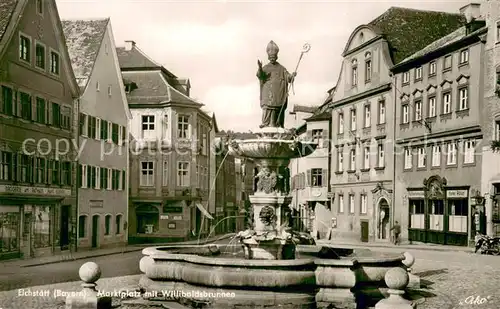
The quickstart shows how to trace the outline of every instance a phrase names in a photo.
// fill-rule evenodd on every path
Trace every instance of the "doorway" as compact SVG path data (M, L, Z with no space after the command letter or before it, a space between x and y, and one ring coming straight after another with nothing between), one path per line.
M94 215L92 218L92 240L91 247L93 248L97 248L98 246L98 240L99 222L99 215Z
M389 217L390 219L389 205L386 199L382 198L379 202L378 207L378 222L377 235L378 239L385 240L389 240Z
M69 232L70 210L70 205L62 205L61 208L61 219L60 238L60 242L61 250L68 250L69 248Z
M361 223L361 242L368 242L369 240L369 222L364 220L362 220Z

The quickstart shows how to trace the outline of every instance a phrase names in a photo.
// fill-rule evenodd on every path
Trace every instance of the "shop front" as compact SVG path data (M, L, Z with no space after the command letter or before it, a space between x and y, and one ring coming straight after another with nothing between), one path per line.
M423 181L423 187L417 188L407 188L408 203L409 209L409 217L408 236L410 241L448 245L467 246L469 243L469 225L470 221L469 216L470 211L469 196L469 192L470 186L447 186L447 180L439 176L433 176Z

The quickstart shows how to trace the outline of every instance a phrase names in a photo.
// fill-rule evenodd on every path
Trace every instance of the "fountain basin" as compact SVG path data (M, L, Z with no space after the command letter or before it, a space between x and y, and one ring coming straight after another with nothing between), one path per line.
M234 146L230 146L229 149L230 154L242 157L257 159L276 159L289 160L289 159L307 156L314 152L317 146L317 143L307 142L299 142L292 140L280 140L268 138L258 139L236 140L234 142Z
M387 271L395 267L403 267L404 255L386 256L355 256L339 257L338 253L324 254L332 251L318 246L296 246L298 260L249 260L241 258L232 258L221 256L220 246L212 245L205 246L174 246L146 248L142 251L145 256L141 259L140 268L144 275L140 282L141 287L148 292L158 292L171 290L182 291L191 296L183 299L188 302L204 302L206 308L266 308L325 308L331 305L340 306L335 308L365 308L383 298L386 288L384 277ZM205 293L233 293L234 297L211 297L193 296L192 291L205 291ZM337 252L350 251L343 248Z

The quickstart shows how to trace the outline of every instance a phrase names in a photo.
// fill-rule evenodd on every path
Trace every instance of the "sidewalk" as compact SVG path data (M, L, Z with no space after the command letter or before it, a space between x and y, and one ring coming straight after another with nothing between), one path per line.
M324 240L320 239L315 241L319 245L342 246L356 247L361 248L386 248L416 250L443 251L441 252L466 252L473 253L475 249L471 247L455 246L447 245L431 244L415 243L411 244L407 243L404 243L400 245L395 245L391 243L387 242L370 242L366 243L360 242L348 242L340 240Z
M191 240L193 241L179 242L174 242L159 244L142 244L138 245L105 249L101 249L81 251L76 252L44 257L40 257L23 260L19 260L5 261L0 264L1 267L30 267L64 262L91 258L125 253L130 252L136 252L148 247L154 246L175 245L194 245L198 244L198 240ZM225 239L233 237L235 233L230 233L223 235L219 235L206 239L200 240L199 244L201 245Z

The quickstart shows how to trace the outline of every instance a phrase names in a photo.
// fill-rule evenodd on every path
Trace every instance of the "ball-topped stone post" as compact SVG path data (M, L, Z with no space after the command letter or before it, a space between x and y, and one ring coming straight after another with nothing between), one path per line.
M73 293L66 298L66 309L110 309L111 307L112 301L110 297L100 296L96 288L97 284L96 283L101 275L101 270L98 264L91 262L87 262L80 267L79 272L79 278L83 281L82 285L83 289L79 292Z
M406 269L400 267L396 267L389 270L385 275L385 282L388 288L389 297L380 301L375 305L375 309L413 309L417 307L410 301L403 298L404 293L407 286L409 282L409 277Z
M406 252L402 255L404 255L404 259L402 261L403 264L406 268L409 278L409 283L407 287L407 288L412 289L420 289L421 284L420 283L420 277L412 273L412 268L410 268L414 265L415 261L415 258L408 252Z

